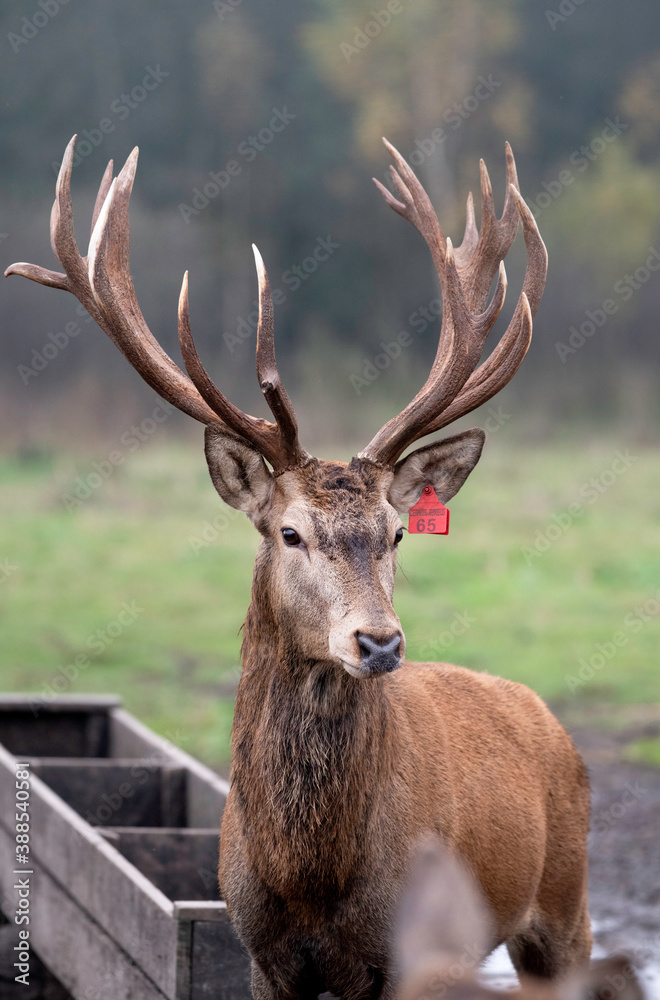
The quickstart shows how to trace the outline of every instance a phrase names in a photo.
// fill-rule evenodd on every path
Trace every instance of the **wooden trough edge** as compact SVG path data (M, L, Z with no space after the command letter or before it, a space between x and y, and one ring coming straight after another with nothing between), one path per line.
M105 1000L110 997L138 997L142 1000L170 1000L121 947L38 862L33 861L30 879L34 900L30 916L30 946L73 997L88 1000ZM11 872L13 839L2 826L0 830L0 884L4 910L14 879L21 877L13 874L9 880L6 874Z
M230 924L226 904L221 899L205 901L169 898L113 846L112 831L92 826L33 771L30 792L30 859L35 881L34 911L38 914L30 931L33 949L77 1000L104 1000L111 995L116 1000L138 996L143 1000L238 1000L249 997L248 960ZM164 771L185 771L187 825L179 830L218 831L229 784L168 740L157 735L121 708L121 700L114 696L66 696L44 703L37 695L0 695L0 723L5 712L29 712L47 715L62 713L90 713L92 745L97 746L104 716L110 729L105 751L110 759L150 763ZM12 857L15 835L13 826L16 763L31 756L14 756L0 743L0 855L5 863L0 874L1 906L10 918L16 905ZM100 975L115 969L99 992L99 978L94 979L95 969ZM43 752L34 759L35 772L49 763ZM98 765L98 758L81 756L81 765ZM78 930L67 934L60 925L64 922Z
M127 861L95 828L91 826L46 785L37 775L31 777L30 799L31 821L30 858L55 880L89 917L99 923L116 943L150 975L167 996L174 996L176 929L173 903L144 875ZM15 831L4 824L3 817L13 817L16 759L0 744L0 825L9 838L14 839ZM35 948L40 955L48 943L35 937ZM3 872L0 883L4 885L5 877Z

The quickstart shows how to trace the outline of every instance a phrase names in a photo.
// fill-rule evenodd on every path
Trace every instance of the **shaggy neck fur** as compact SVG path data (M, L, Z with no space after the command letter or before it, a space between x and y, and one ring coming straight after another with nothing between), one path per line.
M382 775L390 761L385 678L355 680L337 663L310 661L297 650L294 635L273 613L268 584L269 548L265 542L255 564L252 601L246 620L242 652L243 670L238 692L232 740L232 780L250 836L256 864L267 871L269 881L281 891L294 892L305 872L313 872L317 891L324 880L330 893L341 892L360 869L375 789L382 787Z

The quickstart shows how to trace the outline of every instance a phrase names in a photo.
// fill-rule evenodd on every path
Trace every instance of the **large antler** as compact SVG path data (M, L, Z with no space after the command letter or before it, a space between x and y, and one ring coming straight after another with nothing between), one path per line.
M298 442L296 418L292 405L280 381L275 357L272 297L266 272L259 251L254 247L259 283L259 317L256 354L259 383L275 419L274 423L246 414L231 403L213 384L199 358L194 345L189 322L187 272L184 277L179 303L179 335L182 353L190 379L159 345L146 324L137 301L131 277L129 260L130 240L128 209L137 163L138 149L134 149L117 178L112 179L113 162L108 164L99 189L94 210L88 256L82 258L75 240L70 186L76 135L67 147L59 173L51 220L51 246L65 273L56 272L28 263L15 263L6 270L5 275L20 274L42 284L72 292L141 376L161 397L204 424L223 424L253 444L277 471L303 464L310 459Z
M387 140L383 140L398 168L390 167L392 180L400 201L377 180L373 179L389 206L415 226L429 246L438 277L443 301L443 315L437 353L426 383L406 408L383 427L359 456L384 465L393 465L410 443L458 419L492 397L513 377L524 357L531 339L532 319L539 305L547 272L547 253L532 214L519 193L515 163L510 146L506 144L507 189L502 217L496 219L491 184L485 165L481 160L482 226L477 231L472 195L468 196L465 233L461 245L454 251L450 238L446 238L426 192L405 159ZM503 260L514 240L521 219L528 260L522 291L509 326L491 356L477 369L486 338L502 309L507 283ZM498 282L491 303L486 306L490 286L499 268Z

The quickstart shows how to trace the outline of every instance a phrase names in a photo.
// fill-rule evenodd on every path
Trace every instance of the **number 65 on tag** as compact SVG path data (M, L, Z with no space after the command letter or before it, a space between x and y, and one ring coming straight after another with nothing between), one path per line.
M449 519L450 511L438 499L433 487L429 485L424 487L420 500L409 510L409 533L448 534L449 528Z

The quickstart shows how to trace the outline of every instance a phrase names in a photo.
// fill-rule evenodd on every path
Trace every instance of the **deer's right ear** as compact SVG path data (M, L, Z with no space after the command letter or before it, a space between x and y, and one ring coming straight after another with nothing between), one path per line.
M217 492L226 503L236 509L243 511L253 522L271 500L274 481L260 453L252 446L224 428L213 425L207 425L205 433L205 453L211 478Z

